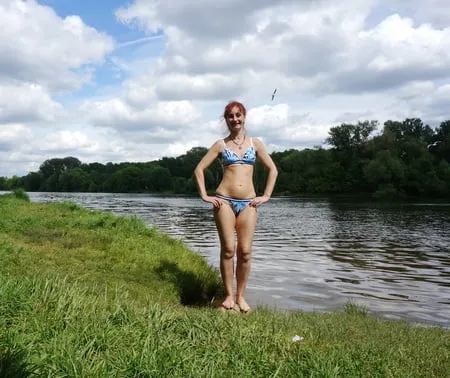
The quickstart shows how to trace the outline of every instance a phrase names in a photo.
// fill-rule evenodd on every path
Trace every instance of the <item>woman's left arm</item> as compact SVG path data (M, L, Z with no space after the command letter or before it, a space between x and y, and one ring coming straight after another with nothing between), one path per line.
M251 205L256 207L268 201L270 198L274 189L275 184L278 173L276 166L269 154L263 142L255 138L253 141L258 157L268 172L265 189L263 195L255 198L251 203Z

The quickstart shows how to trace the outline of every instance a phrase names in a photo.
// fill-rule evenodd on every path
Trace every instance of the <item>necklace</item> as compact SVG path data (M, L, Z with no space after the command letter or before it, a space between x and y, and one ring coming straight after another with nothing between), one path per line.
M241 143L238 143L235 141L236 140L231 138L231 140L234 144L238 146L238 149L242 150L240 149L242 149L242 145L245 141L246 136L244 134L244 137Z

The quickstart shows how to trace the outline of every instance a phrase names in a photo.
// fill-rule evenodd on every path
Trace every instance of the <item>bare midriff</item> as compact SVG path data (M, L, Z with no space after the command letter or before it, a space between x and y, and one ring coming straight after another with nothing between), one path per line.
M216 193L225 196L237 199L245 199L254 198L256 195L253 182L253 166L248 164L232 164L224 167L222 180L216 190Z

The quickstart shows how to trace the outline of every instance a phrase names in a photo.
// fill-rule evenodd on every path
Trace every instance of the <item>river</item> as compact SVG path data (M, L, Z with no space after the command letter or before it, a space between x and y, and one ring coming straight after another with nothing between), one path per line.
M412 322L450 327L450 203L373 203L369 201L303 197L305 198L274 198L260 208L253 250L253 263L246 298L251 305L265 305L282 309L297 309L307 311L327 311L342 310L347 302L365 306L372 314L388 319L405 319ZM185 242L187 246L203 256L216 268L219 263L218 237L213 221L210 206L195 197L173 197L136 194L62 193L29 193L30 199L34 202L71 201L88 208L109 211L119 215L137 215L149 225Z

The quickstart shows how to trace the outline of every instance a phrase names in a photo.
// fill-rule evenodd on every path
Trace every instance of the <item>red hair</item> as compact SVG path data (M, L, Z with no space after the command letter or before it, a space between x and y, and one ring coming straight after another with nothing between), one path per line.
M224 115L223 113L224 118L227 118L227 116L231 111L234 107L237 107L239 110L244 116L245 118L246 114L246 109L243 104L237 101L232 101L225 107L224 111Z

